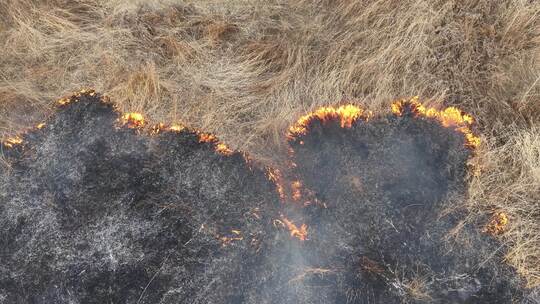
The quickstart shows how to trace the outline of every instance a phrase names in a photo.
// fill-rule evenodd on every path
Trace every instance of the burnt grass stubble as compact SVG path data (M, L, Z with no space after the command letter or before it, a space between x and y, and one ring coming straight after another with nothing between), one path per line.
M471 152L464 146L463 136L430 120L388 116L367 123L359 121L349 129L340 128L338 124L313 121L309 134L290 142L297 167L294 171L327 207L315 204L297 211L309 225L309 239L303 242L290 237L287 231L276 227L273 221L288 212L279 201L275 186L260 167L250 162L239 152L228 155L217 154L212 143L201 143L193 130L167 131L151 136L139 130L118 126L119 113L98 95L80 94L72 97L72 103L59 107L43 128L23 134L24 143L11 148L2 147L8 166L2 166L0 180L0 303L287 303L511 303L523 297L522 282L503 261L501 246L473 225L466 225L457 233L451 233L465 215L461 211L443 212L450 199L464 193L465 164ZM243 239L224 244L220 237L239 237L231 231L239 230Z

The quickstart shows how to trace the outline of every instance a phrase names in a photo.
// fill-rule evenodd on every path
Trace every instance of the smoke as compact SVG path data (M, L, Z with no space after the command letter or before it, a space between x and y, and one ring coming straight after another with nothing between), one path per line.
M325 204L328 208L309 210L312 245L309 250L315 252L317 267L333 269L334 278L324 294L334 293L338 303L509 303L521 297L520 282L513 271L502 262L501 247L471 224L462 225L467 214L455 205L465 189L466 162L472 152L466 147L463 134L441 126L436 120L415 118L411 114L400 117L392 115L376 118L367 122L359 120L349 128L342 128L337 121L324 122L320 120L311 121L308 134L294 138L290 142L297 173ZM320 288L314 288L314 292L321 292Z
M45 125L21 136L23 143L2 147L7 165L0 171L0 303L231 303L510 303L524 298L521 279L503 261L504 248L480 230L480 223L464 223L466 212L455 205L465 190L466 162L472 152L466 146L464 135L433 120L415 118L411 115L378 117L367 122L359 120L345 128L337 122L312 121L305 135L290 140L295 166L290 175L300 180L311 196L309 204L281 202L276 185L269 177L268 170L240 152L221 151L214 140L202 140L198 132L187 129L162 128L150 134L136 125L126 126L112 104L93 92L83 92L66 99ZM285 217L298 225L305 222L308 227L308 240L302 241L290 236L283 222Z

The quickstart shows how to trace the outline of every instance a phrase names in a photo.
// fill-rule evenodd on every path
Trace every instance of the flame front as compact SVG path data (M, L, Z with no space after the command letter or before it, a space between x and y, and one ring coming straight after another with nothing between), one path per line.
M408 113L416 117L425 117L438 120L442 126L449 128L453 128L460 133L464 134L466 142L466 146L473 149L478 147L480 144L480 138L474 135L471 129L472 124L475 122L471 115L464 112L455 107L449 107L440 111L433 108L427 108L418 101L420 97L416 96L408 100L398 100L392 103L391 108L393 113L398 116L402 116Z
M20 136L15 136L13 137L9 137L3 141L3 143L6 147L11 148L15 146L16 145L22 144L23 140Z
M129 112L122 115L121 120L122 124L128 127L129 128L143 128L146 123L146 122L142 114L134 112Z
M289 128L288 138L292 139L306 134L308 130L310 123L316 120L320 121L324 124L330 121L334 121L339 122L342 128L351 128L352 126L358 119L363 118L367 119L371 116L371 112L365 111L356 105L348 104L337 107L327 106L329 107L322 107L311 113L300 117L296 123Z

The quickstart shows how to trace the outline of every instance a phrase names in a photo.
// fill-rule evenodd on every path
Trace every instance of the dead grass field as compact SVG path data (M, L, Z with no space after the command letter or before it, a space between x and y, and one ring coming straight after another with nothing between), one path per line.
M213 132L234 148L246 150L260 160L278 164L284 153L286 128L296 117L320 105L352 100L376 111L387 111L393 98L417 95L435 105L455 105L475 115L483 142L475 161L481 173L471 176L467 206L477 215L504 209L510 216L510 229L500 237L510 248L506 259L528 278L529 286L540 286L540 2L521 0L423 0L319 1L233 0L222 1L92 0L2 0L0 6L0 134L12 134L37 123L46 116L57 98L84 87L91 87L110 96L124 110L143 112L151 121L180 122Z

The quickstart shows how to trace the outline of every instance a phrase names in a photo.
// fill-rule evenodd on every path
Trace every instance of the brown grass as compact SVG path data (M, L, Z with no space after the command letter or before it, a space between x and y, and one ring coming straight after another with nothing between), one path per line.
M215 133L234 148L247 150L258 159L278 163L283 152L285 128L299 115L317 106L342 100L354 100L376 111L386 107L393 98L418 94L434 104L457 105L477 117L484 143L477 156L483 173L471 181L469 207L479 215L497 208L510 213L511 227L501 238L510 245L508 261L527 277L531 286L540 286L540 2L521 0L435 0L308 1L244 0L171 1L95 0L5 0L0 2L0 133L9 134L41 121L57 98L82 87L92 87L107 94L125 110L144 112L153 121L180 121Z

